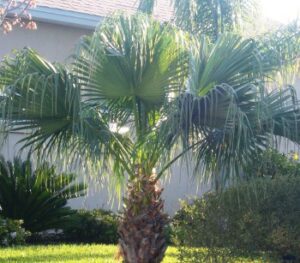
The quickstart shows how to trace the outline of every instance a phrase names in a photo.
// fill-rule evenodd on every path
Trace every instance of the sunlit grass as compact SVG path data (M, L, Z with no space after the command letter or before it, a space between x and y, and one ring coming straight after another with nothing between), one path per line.
M46 263L50 262L59 263L112 263L118 262L114 259L117 251L117 247L113 245L52 245L50 246L31 246L11 248L6 248L0 249L0 262L19 263ZM168 254L163 263L171 263L176 262L176 252L177 252L175 248L170 247L168 250Z
M115 256L117 251L117 247L113 245L52 245L50 246L30 246L10 248L4 248L0 249L0 262L15 263L46 263L50 262L59 263L116 263ZM178 251L175 247L169 247L165 258L163 263L178 263L177 256ZM264 261L260 260L256 260L244 258L239 258L234 262L241 262L245 263L256 262L256 263Z

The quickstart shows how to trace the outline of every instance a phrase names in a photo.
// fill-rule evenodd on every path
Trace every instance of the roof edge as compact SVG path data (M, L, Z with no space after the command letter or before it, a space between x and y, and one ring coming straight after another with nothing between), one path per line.
M67 26L80 28L85 29L94 30L97 25L103 20L103 17L95 15L90 15L90 14L72 11L53 8L41 6L39 6L30 10L30 14L35 21L43 22Z

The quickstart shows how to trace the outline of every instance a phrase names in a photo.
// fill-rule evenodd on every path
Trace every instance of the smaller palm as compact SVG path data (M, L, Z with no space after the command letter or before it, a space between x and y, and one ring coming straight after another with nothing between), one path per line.
M66 206L68 199L84 195L86 190L86 186L82 184L75 184L75 174L56 174L53 167L48 166L48 164L44 164L39 168L33 171L30 161L23 161L17 158L12 162L1 159L0 164L0 205L2 209L0 215L13 219L19 219L23 220L23 227L33 233L51 229L60 229L71 220L70 216L74 213L70 208Z

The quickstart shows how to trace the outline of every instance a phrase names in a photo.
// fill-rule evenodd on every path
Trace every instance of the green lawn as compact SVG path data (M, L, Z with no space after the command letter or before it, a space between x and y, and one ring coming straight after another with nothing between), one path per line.
M60 263L107 263L111 262L113 263L118 262L114 259L117 249L117 247L113 245L55 245L51 246L31 246L12 248L4 248L0 249L0 262L19 263L45 263L49 262ZM169 247L163 263L173 263L177 262L176 257L177 250L173 247ZM256 261L243 258L235 261L244 263L251 262L264 262L260 260L256 260Z
M10 248L0 249L0 262L19 263L46 263L50 262L61 263L108 263L112 262L113 263L117 262L114 258L118 247L111 245L54 245L52 246L28 246L24 247ZM176 262L176 248L168 248L168 255L163 262L166 263L171 263Z

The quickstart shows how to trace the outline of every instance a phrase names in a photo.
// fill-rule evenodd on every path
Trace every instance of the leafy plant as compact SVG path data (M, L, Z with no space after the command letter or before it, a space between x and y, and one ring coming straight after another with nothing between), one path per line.
M65 238L70 242L81 243L92 243L113 244L117 243L118 239L117 229L118 223L118 219L116 215L112 212L98 209L95 209L91 211L82 210L78 210L74 216L75 224L70 226L66 225L63 230Z
M203 34L209 36L211 39L216 40L220 34L227 32L237 31L242 29L243 24L250 24L254 19L254 14L256 13L257 3L255 0L219 0L215 1L211 0L196 0L192 1L188 0L173 0L175 9L175 21L180 27L194 34Z
M298 158L299 158L297 153L291 152L287 155L279 152L273 149L269 149L264 151L253 157L253 162L256 165L250 165L245 168L245 173L249 178L258 177L263 177L270 176L268 177L287 176L300 176L300 164Z
M0 246L1 246L21 245L25 244L26 237L30 236L30 232L26 231L22 226L23 221L19 220L6 219L1 216L0 217Z
M12 162L7 162L2 158L0 162L0 202L1 210L0 215L12 219L23 220L22 226L27 230L33 233L49 229L57 229L61 228L68 223L71 217L74 213L70 208L66 206L68 199L85 195L86 186L83 184L75 184L76 174L56 174L54 167L50 167L47 163L34 170L33 169L30 161L23 161L17 158Z
M173 231L176 244L180 245L181 257L188 261L192 254L197 256L197 251L188 249L188 247L207 247L209 251L209 256L221 256L219 252L223 251L223 256L230 258L235 254L246 253L254 254L262 251L271 252L280 258L286 256L300 257L299 250L300 252L300 225L299 221L300 203L300 177L288 176L278 176L273 179L267 178L257 179L241 185L229 188L222 193L216 194L211 193L206 195L202 198L193 200L192 204L183 203L182 209L178 212L174 218L173 225Z

